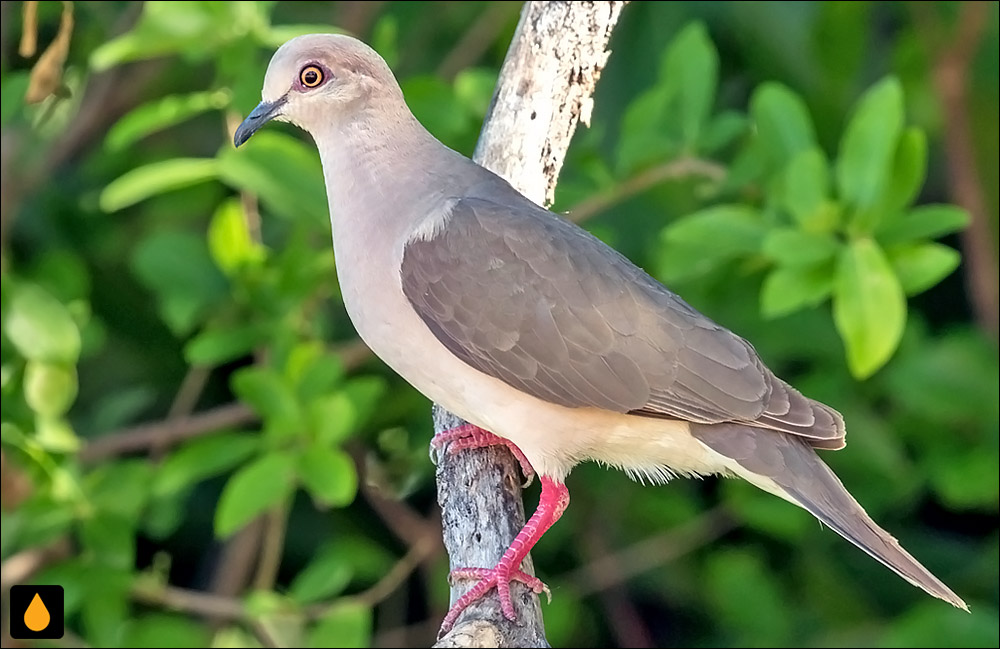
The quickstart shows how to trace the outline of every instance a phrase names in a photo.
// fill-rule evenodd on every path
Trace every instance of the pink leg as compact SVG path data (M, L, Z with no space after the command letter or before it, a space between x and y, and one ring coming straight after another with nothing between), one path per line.
M455 453L461 450L500 445L506 446L518 461L525 477L529 481L535 474L534 470L524 454L513 442L471 424L464 424L455 428L436 434L431 442L434 447L439 449L448 443L448 453Z
M478 583L456 601L444 619L439 634L443 635L450 630L464 609L496 587L502 611L507 618L513 621L516 617L510 593L510 581L520 581L537 593L549 590L541 581L524 573L520 568L522 561L541 537L562 515L569 503L569 493L565 485L543 476L540 480L542 487L539 506L493 569L476 568L458 569L452 572L452 577L479 579Z

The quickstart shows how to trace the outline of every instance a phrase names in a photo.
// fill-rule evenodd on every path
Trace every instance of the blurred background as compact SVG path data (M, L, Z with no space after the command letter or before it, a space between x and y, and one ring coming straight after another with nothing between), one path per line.
M236 154L230 134L255 104L272 50L298 33L346 31L373 45L394 68L417 117L446 144L471 155L521 5L509 2L3 2L0 53L2 92L2 558L4 646L32 645L8 637L10 584L51 582L65 587L67 633L58 646L426 646L432 642L449 597L428 444L432 432L428 402L374 359L357 340L338 293L320 165L309 138L287 126L269 126ZM971 605L971 616L921 593L797 509L742 482L710 479L649 487L592 464L579 467L568 479L573 505L533 552L537 569L554 593L543 613L552 646L998 646L998 360L997 347L998 3L635 2L625 8L596 97L593 125L576 133L554 205L653 273L714 320L748 338L778 375L846 415L849 446L824 457L873 516Z

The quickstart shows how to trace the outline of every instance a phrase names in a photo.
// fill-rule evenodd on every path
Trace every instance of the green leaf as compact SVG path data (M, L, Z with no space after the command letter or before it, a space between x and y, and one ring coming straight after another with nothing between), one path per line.
M112 151L120 151L152 133L171 127L204 112L221 109L227 106L231 99L229 92L224 90L191 93L183 95L171 95L143 105L133 110L114 123L105 138L105 145Z
M9 303L2 314L3 332L23 357L41 362L75 364L80 354L81 340L79 329L65 306L40 287L33 284L23 283L12 288Z
M16 71L5 70L0 88L0 125L6 127L16 117L21 114L25 106L24 100L29 84L30 77L29 71L27 69Z
M924 205L916 208L887 224L876 233L877 239L886 246L926 239L933 239L965 228L970 223L970 217L967 211L959 207L951 205Z
M334 446L346 440L354 430L357 420L357 410L345 393L338 393L315 397L308 405L310 428L314 433L314 437L317 443L326 446Z
M312 648L322 648L361 647L368 646L370 642L372 625L372 613L371 608L362 604L345 602L336 605L327 612L308 633L306 646Z
M833 286L833 273L831 267L825 265L817 268L778 268L771 271L764 280L761 291L761 311L765 318L776 318L789 314L802 308L819 304L831 294Z
M75 432L66 419L62 417L51 417L39 414L35 419L35 442L44 449L52 453L76 453L80 447L80 441ZM65 479L62 485L52 487L56 489L63 489L65 498L75 497L76 488L74 480L68 472L60 476ZM54 484L58 479L54 479Z
M934 600L917 602L886 625L880 640L880 645L886 647L944 646L961 647L991 647L998 644L997 613L995 600L982 604L983 614L971 614L958 610L949 609L942 611ZM994 464L993 474L997 473Z
M785 168L782 201L784 206L802 226L812 231L829 230L829 224L824 222L824 209L830 196L829 179L829 168L826 157L819 148L814 147L802 151L794 156Z
M639 96L628 105L622 120L621 134L616 153L618 167L623 175L659 160L669 158L677 153L678 146L669 130L663 124L669 99L666 89L661 86L657 86Z
M112 568L108 565L90 561L87 566L85 581L85 594L81 601L81 615L83 634L92 646L103 647L122 647L122 636L129 610L130 591L134 580L134 568L131 564L126 568ZM102 541L99 535L93 539L96 544L96 549L100 550ZM118 538L119 543L125 539Z
M904 290L907 295L915 295L934 286L958 267L961 260L960 254L951 247L937 243L923 243L897 247L888 250L888 256Z
M926 464L929 470L929 479L935 490L950 509L964 509L987 508L995 504L1000 494L1000 488L996 479L998 458L995 449L991 451L985 449L981 452L974 452L960 458L944 457L929 460Z
M921 129L909 126L900 136L894 157L890 179L879 208L889 213L906 208L916 199L925 180L927 169L927 137Z
M101 512L96 515L83 520L80 531L80 539L85 551L103 565L123 571L133 569L135 554L135 531L132 523L129 519L106 512Z
M71 309L74 302L78 300L86 300L90 294L92 289L91 272L87 262L81 254L64 248L46 250L40 253L32 268L31 277L35 282L51 292L53 296ZM82 326L77 318L78 325ZM74 317L80 314L74 313Z
M763 253L780 265L800 267L805 266L811 266L831 260L839 252L840 244L833 236L825 234L816 234L791 228L776 228L767 232L762 245Z
M266 18L263 13L266 3L177 1L151 0L143 4L143 10L138 23L132 30L102 44L93 51L90 57L90 65L99 72L121 63L177 53L190 60L200 60L216 54L226 41L243 40L251 33L262 33L266 28Z
M84 488L90 503L98 513L112 514L130 522L134 525L138 520L148 502L151 488L150 479L151 464L146 459L118 459L112 463L100 464L84 478Z
M318 444L313 444L300 457L298 474L308 492L319 505L338 507L346 506L352 502L357 491L358 482L356 469L349 455L338 449L329 448Z
M242 463L261 447L259 437L247 433L225 432L185 443L181 448L172 451L156 472L153 481L154 493L160 496L174 494L205 479L224 473Z
M718 55L702 23L692 23L681 31L666 50L660 73L667 94L669 105L668 112L670 120L679 126L681 144L689 151L694 150L707 123L714 103L718 77Z
M735 514L753 528L792 544L801 543L803 539L814 527L814 520L806 512L779 499L763 497L758 489L741 480L727 480L722 483L726 505L732 507Z
M723 111L711 119L701 138L701 149L707 153L713 153L725 147L747 132L748 120L745 115L732 111Z
M341 359L327 351L323 351L319 354L308 360L298 367L294 374L286 371L297 385L297 393L301 401L305 403L331 395L344 378L344 368Z
M482 119L486 115L495 89L498 76L498 70L489 68L467 68L458 73L454 82L454 90L456 98L464 107L468 114L478 119Z
M284 428L301 428L302 412L293 390L283 377L270 368L255 366L240 369L232 378L232 388L239 398L253 408L269 423Z
M320 24L293 24L271 25L261 39L260 44L271 49L276 49L288 41L299 36L320 33L334 34L345 33L342 29L326 23Z
M768 158L775 167L782 167L796 155L815 146L816 139L812 121L805 103L797 94L780 84L772 82L767 82L759 86L750 101L750 113L757 130L757 140L766 152Z
M789 644L794 620L785 613L794 603L786 600L780 588L781 581L774 579L759 557L749 549L717 551L707 562L703 586L713 616L721 627L740 629L747 637L766 638L776 645Z
M900 83L894 78L888 78L877 84L862 96L845 130L841 143L835 171L841 199L864 215L866 209L874 207L879 196L890 189L893 163L904 121L903 92ZM858 219L876 219L878 215L866 216ZM868 226L867 222L860 222L861 226ZM864 232L871 229L864 227Z
M664 236L667 241L681 245L688 244L711 247L717 256L727 256L737 253L758 251L762 242L766 231L761 221L760 215L753 207L737 204L724 204L707 208L678 219L664 230Z
M306 604L332 597L339 594L349 584L354 571L342 547L328 546L321 550L295 578L290 586L289 595L300 604Z
M174 332L180 335L186 334L206 312L216 307L229 292L226 280L212 262L203 237L191 233L166 231L154 233L142 241L136 248L132 262L134 272L143 284L159 295L161 315Z
M263 512L285 501L292 494L295 469L295 458L289 454L276 452L262 457L238 470L226 484L221 494L215 514L215 533L219 538L227 537L241 528Z
M247 355L267 338L270 328L258 322L244 325L231 325L216 329L207 329L198 334L185 345L184 351L185 359L193 365L214 366L240 358Z
M276 214L294 221L304 220L316 224L325 223L328 218L328 212L323 174L318 158L312 147L288 135L272 130L259 132L238 150L228 146L221 151L218 157L218 176L227 184L235 189L248 192L259 197L265 206Z
M192 158L174 158L148 164L129 171L107 185L101 193L99 201L101 209L107 212L114 212L156 195L207 181L216 178L220 172L216 159Z
M853 375L860 379L867 378L888 361L898 345L905 326L907 311L903 289L892 267L880 247L872 239L857 239L845 246L840 255L834 292L834 318L837 329L846 346L848 365Z
M160 647L165 649L178 648L219 646L213 644L210 630L199 621L168 613L149 613L134 617L126 622L122 646L133 647Z
M40 415L53 418L61 416L67 412L77 396L78 386L76 367L72 365L47 363L29 360L26 365L24 379L24 393L25 399L30 408Z
M464 133L468 126L471 116L456 96L452 86L437 76L426 75L408 78L401 85L407 104L420 122L440 140L447 142Z
M661 257L659 270L667 280L677 280L709 272L720 264L740 255L758 252L766 232L759 213L749 206L736 204L724 204L711 207L680 218L666 228L661 235L669 247Z

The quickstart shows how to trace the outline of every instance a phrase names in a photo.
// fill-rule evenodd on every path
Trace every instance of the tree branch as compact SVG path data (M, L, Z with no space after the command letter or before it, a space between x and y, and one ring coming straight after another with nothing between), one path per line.
M719 184L726 176L726 168L718 163L703 159L686 157L672 160L644 170L617 185L610 191L588 197L569 209L566 216L571 221L579 223L599 214L614 205L668 180L699 176Z
M578 121L589 124L595 86L609 55L607 44L625 2L535 2L526 3L500 75L490 111L484 124L474 156L475 161L497 173L532 200L546 205L552 202L556 181ZM494 566L525 522L521 499L520 478L516 462L506 450L493 448L441 455L437 471L438 492L445 542L452 568ZM516 582L511 591L519 617L515 623L504 618L494 593L467 608L452 631L435 646L487 646L516 647L547 646L538 597ZM436 405L434 409L435 433L450 429L463 422ZM452 603L474 584L461 581L452 585ZM521 568L531 575L533 571L529 557Z
M249 407L241 403L232 403L189 416L135 426L118 432L93 439L80 453L80 460L85 463L95 463L112 456L146 449L150 447L173 443L205 434L222 428L238 426L255 421L259 418Z
M974 137L970 117L968 90L970 70L989 22L990 3L962 2L954 37L941 48L933 67L933 79L939 95L945 117L944 139L949 186L953 200L968 210L971 217L969 227L960 234L966 267L966 283L976 322L996 340L999 328L997 253L994 242L997 235L991 231L989 210L976 161ZM939 27L940 21L924 14L925 8L917 8L915 12L925 31L932 36Z

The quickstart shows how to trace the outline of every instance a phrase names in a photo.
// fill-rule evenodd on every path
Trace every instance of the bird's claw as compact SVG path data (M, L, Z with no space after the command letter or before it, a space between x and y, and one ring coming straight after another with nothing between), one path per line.
M518 461L525 479L522 488L529 486L534 479L535 471L521 450L511 441L471 424L465 424L436 434L431 441L431 461L437 464L439 457L438 452L447 445L447 453L452 454L463 450L481 448L492 446L506 446Z
M439 635L443 636L451 629L461 613L469 606L484 596L492 589L496 587L502 613L508 620L515 621L516 616L510 591L510 584L515 581L523 584L536 594L546 593L548 602L551 603L551 591L547 585L536 577L530 575L519 569L513 569L501 563L493 568L461 568L450 571L448 578L451 585L455 580L474 579L478 581L472 588L459 598L451 608L442 623Z

